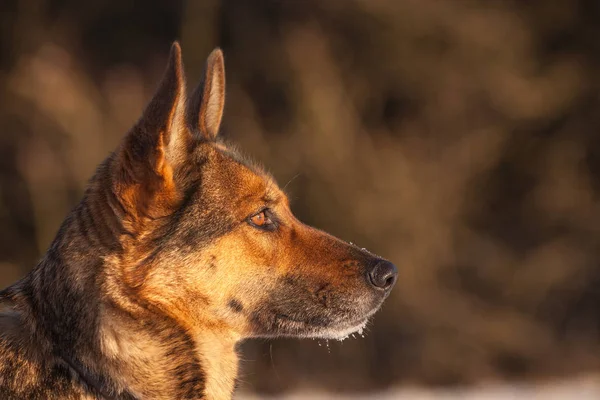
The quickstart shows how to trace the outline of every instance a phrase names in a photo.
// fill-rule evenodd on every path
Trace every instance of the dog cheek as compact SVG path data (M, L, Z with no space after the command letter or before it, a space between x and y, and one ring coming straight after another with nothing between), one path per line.
M231 298L230 298L227 304L228 308L235 314L239 314L244 312L244 308L243 304L239 300L234 297L233 297Z
M249 312L247 319L248 327L248 336L252 337L269 336L276 335L276 320L275 313L270 308L263 305L262 304Z

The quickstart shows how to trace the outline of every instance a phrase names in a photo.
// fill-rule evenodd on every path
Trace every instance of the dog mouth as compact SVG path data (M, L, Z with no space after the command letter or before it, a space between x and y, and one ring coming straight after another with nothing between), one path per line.
M364 331L371 317L377 311L379 306L364 315L350 318L347 316L341 320L336 318L324 320L320 318L316 319L312 318L304 318L283 313L277 313L275 318L279 329L277 329L279 335L306 338L317 339L336 340L341 341L355 334L362 336Z
M370 319L381 307L386 297L382 293L370 291L347 293L332 291L321 293L321 297L315 296L314 291L306 289L303 285L298 285L300 281L288 279L269 296L267 301L259 304L249 315L252 337L293 337L319 339L342 340L353 334L361 334Z

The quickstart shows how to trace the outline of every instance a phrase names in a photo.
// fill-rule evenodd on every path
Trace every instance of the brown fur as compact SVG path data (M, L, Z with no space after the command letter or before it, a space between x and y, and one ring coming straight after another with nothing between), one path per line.
M290 211L288 200L271 177L217 140L224 104L224 65L221 50L216 50L209 56L203 81L187 103L179 44L173 45L165 76L149 106L115 152L99 167L79 205L68 216L46 254L29 275L0 293L0 399L231 399L237 372L236 344L242 339L261 336L336 337L357 330L379 307L394 283L395 273L389 276L384 288L375 287L370 276L382 260L365 251L299 222ZM263 211L273 224L260 227L252 224L251 217Z

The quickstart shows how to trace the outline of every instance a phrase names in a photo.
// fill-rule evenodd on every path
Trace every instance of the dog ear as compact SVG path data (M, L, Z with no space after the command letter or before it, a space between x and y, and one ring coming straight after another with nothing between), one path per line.
M176 41L171 48L167 67L159 87L139 120L128 134L115 154L116 160L113 171L115 190L126 207L138 215L151 215L164 214L166 208L178 196L173 174L179 166L185 163L192 141L191 135L184 122L185 88L180 46Z
M198 130L204 139L212 141L215 140L220 128L223 112L225 99L225 79L224 60L222 51L217 47L211 53L207 59L203 76L201 81L191 96L187 109L186 116L187 121L193 131Z

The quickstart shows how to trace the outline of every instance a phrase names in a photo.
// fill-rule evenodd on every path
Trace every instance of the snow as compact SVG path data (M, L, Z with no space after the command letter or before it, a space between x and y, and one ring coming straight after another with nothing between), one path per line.
M600 379L583 379L561 382L556 382L541 384L498 384L469 388L436 389L416 388L404 388L378 393L356 394L346 394L342 395L315 390L288 394L281 396L270 397L244 393L234 396L238 400L256 400L260 399L281 400L394 400L536 400L600 400Z

